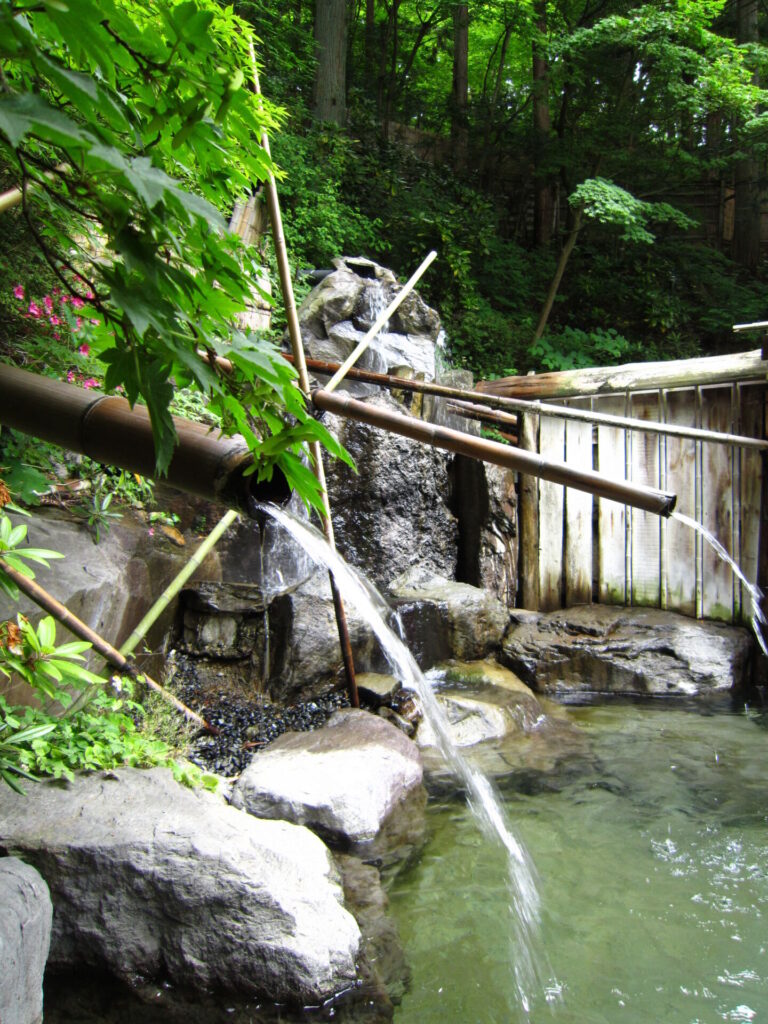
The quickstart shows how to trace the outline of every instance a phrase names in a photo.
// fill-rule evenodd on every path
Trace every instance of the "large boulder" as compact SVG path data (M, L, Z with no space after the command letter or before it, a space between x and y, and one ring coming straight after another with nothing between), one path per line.
M14 857L0 858L0 968L0 1021L4 1024L37 1024L42 1021L43 1001L42 982L49 950L53 910L48 888L42 877L33 867Z
M561 610L546 614L524 613L514 616L503 645L503 662L537 691L564 696L581 693L609 693L686 697L724 692L743 685L747 680L753 641L745 629L687 618L673 613L647 608L625 608L594 605Z
M473 660L483 658L499 649L508 620L508 612L501 602L487 592L468 584L458 583L429 571L428 567L418 566L394 580L389 589L400 618L406 640L421 668L425 668L445 659Z
M25 797L0 789L0 845L34 865L50 886L55 912L50 961L54 969L90 965L128 981L134 976L166 978L174 984L258 995L280 1002L316 1003L354 982L360 930L343 906L338 874L326 847L311 831L282 821L261 821L237 811L213 794L179 787L168 770L121 769L111 773L80 776L72 783L45 783L34 787Z
M323 728L307 733L287 733L255 756L234 787L231 799L233 804L263 818L281 818L305 825L344 845L366 843L374 840L390 816L413 790L420 789L422 778L421 760L417 746L395 727L382 719L361 710L345 709L334 713Z
M327 425L354 458L358 474L339 461L328 466L327 476L334 527L339 550L351 564L365 573L380 588L417 563L440 575L452 578L456 571L458 530L456 520L449 508L448 456L443 452L402 436L385 432L355 421L329 416ZM386 393L369 399L370 404L403 413L403 409Z

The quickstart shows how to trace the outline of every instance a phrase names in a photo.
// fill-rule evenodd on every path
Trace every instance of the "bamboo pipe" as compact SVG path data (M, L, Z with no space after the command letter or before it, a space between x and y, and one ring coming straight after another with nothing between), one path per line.
M312 401L318 409L349 418L447 450L502 466L664 516L669 516L674 509L677 499L675 495L637 484L613 480L591 470L580 470L563 463L550 462L534 454L419 420L360 402L345 395L329 394L321 388L312 393Z
M0 423L105 463L150 477L155 476L155 452L150 420L146 408L136 405L132 409L125 398L112 397L40 376L7 364L0 364ZM276 501L282 504L289 496L289 488L283 474L276 471L271 481L256 482L256 474L243 475L254 464L244 439L238 436L228 437L201 424L173 417L179 440L167 472L167 483L181 490L252 515L252 502Z
M294 362L302 392L310 401L310 385L294 294L275 176L270 169L266 181L266 192L276 256ZM329 572L329 577L350 704L355 708L359 708L359 701L349 629L343 601L334 576ZM321 448L319 442L315 441L308 445L314 473L320 489L323 511L321 518L324 535L332 549L336 547ZM249 46L254 93L258 96L262 96L253 41L250 37ZM264 129L261 136L261 144L267 156L271 159L271 153L268 134Z
M436 251L432 250L425 258L406 283L394 297L383 312L379 315L356 347L327 384L325 390L329 393L334 391L367 348L378 333L413 289L415 285L437 256Z
M146 674L137 672L136 666L37 583L22 574L0 559L0 570L10 578L31 600L50 614L74 634L91 644L94 650L110 664L122 672L135 678L139 674L143 677L149 687L183 714L188 719L209 732L216 733L216 729L208 724L203 718L180 701L172 694Z

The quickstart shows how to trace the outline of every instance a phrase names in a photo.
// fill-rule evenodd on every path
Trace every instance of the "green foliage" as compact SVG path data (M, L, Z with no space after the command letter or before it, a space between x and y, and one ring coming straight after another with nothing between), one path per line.
M597 328L589 332L565 326L558 334L546 334L530 348L530 356L538 370L547 371L559 371L619 363L627 360L632 347L629 341L612 328L605 330Z
M170 767L179 781L215 787L216 780L190 765L177 763L167 742L140 728L144 708L133 700L131 680L112 680L112 693L106 680L84 667L84 655L92 646L85 641L56 642L56 624L50 616L43 617L36 627L22 614L14 620L0 622L0 676L27 684L33 703L29 706L12 706L0 695L0 777L12 788L23 793L20 780L36 781L40 774L71 779L77 770L96 770L125 765L140 767L159 765ZM56 552L19 546L26 540L26 525L13 526L8 516L0 512L0 553L7 563L28 577L33 575L23 559L47 565L47 559L63 557ZM18 596L18 589L0 569L0 587L10 597Z
M642 201L614 183L602 178L594 178L583 181L569 198L569 203L575 207L582 207L586 216L603 224L610 224L621 228L621 238L626 241L638 243L651 243L656 239L648 227L649 222L668 223L683 229L695 227L697 221L667 203Z
M322 426L310 416L294 383L295 374L271 341L233 327L236 314L246 306L257 271L253 257L227 229L222 215L234 198L265 177L270 163L257 141L262 128L274 127L277 113L244 86L250 65L251 31L233 11L212 0L122 2L118 0L82 0L25 8L0 0L0 54L5 66L5 91L0 100L0 144L24 185L24 219L65 292L90 303L101 321L92 330L89 348L105 365L104 388L123 387L131 403L142 397L150 413L159 473L167 468L176 438L168 409L175 384L201 389L226 429L241 431L255 456L258 477L267 480L278 467L309 502L318 502L317 485L300 461L302 443L316 439L343 455ZM217 375L198 351L226 354L235 368L231 377Z

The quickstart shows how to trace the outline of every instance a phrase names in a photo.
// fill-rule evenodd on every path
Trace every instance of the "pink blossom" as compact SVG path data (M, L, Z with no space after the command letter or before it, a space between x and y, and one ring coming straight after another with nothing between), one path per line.
M95 299L95 295L92 290L88 290L85 296L87 300L91 301Z
M63 293L60 300L62 304L66 304L70 301L70 297Z
M90 389L99 386L99 381L93 377L89 377L83 381L82 386L86 389Z
M60 334L56 332L54 332L53 335L54 339L59 340L60 340Z
M79 309L83 307L85 303L79 296L75 296L71 298L71 303L74 308Z
M89 324L96 326L100 325L100 320L97 318L91 318L89 322L91 323Z
M155 531L153 527L149 527L148 530L148 534L150 537L154 536Z
M76 322L75 331L79 331L82 326L83 322L82 318L80 316L76 317Z
M86 343L81 344L78 349L79 354L84 356L88 356L90 351L89 345Z
M75 374L73 370L70 369L66 374L66 378L69 383L73 383L75 378Z
M22 284L17 284L13 289L13 293L14 297L20 300L24 298L24 288Z
M52 326L57 326L62 324L62 319L55 315L51 315L49 318L49 322L50 322Z
M37 318L42 315L42 311L38 305L34 301L31 301L28 307L28 311L31 316Z
M43 300L45 308L48 314L51 314L53 310L53 301L50 295L46 295Z

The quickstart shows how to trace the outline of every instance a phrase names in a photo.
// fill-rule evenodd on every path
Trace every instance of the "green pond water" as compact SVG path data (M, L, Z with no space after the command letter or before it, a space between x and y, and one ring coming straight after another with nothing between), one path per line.
M542 903L542 947L537 953L549 981L546 992L534 999L529 1017L518 1007L510 958L506 868L502 856L480 835L468 810L458 801L433 802L430 808L431 839L417 863L392 879L388 895L412 971L411 988L394 1015L396 1024L443 1022L495 1024L550 1020L562 1024L598 1024L667 1022L768 1021L768 720L750 711L706 713L664 705L611 705L568 709L569 716L589 737L590 753L559 776L528 776L504 792L511 823L537 866Z

